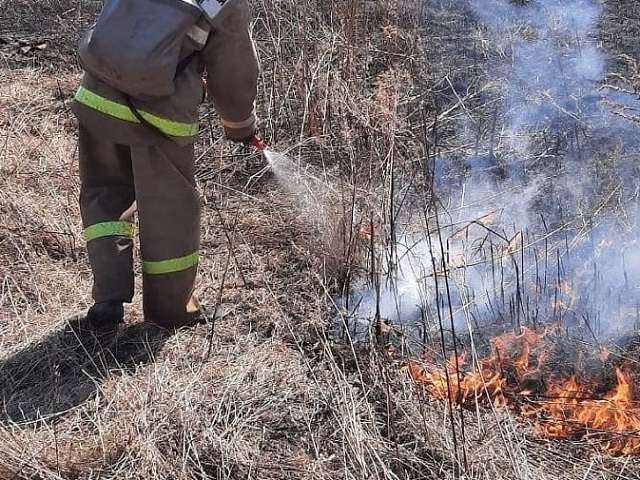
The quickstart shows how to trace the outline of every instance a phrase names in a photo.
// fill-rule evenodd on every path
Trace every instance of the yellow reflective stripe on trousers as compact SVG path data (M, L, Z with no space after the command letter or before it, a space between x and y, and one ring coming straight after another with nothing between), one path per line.
M87 243L98 238L113 236L122 236L133 237L135 230L134 224L130 222L120 221L113 221L111 222L104 222L95 224L85 228L84 231L84 238Z
M152 275L156 275L172 273L183 271L195 266L198 264L198 253L193 253L186 256L177 258L159 261L143 261L143 271L148 274Z
M141 123L138 119L127 105L120 104L97 94L81 86L76 93L75 99L82 104L88 107L115 118L125 121L135 123ZM137 110L142 118L166 134L175 137L189 137L198 134L198 123L187 123L179 122L164 118L142 110Z

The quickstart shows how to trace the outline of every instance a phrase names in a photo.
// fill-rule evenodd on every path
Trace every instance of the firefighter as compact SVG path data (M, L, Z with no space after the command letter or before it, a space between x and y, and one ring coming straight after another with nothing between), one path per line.
M229 140L249 144L254 137L256 125L254 109L259 71L259 64L249 30L250 10L246 0L230 0L211 23L202 18L183 42L182 57L190 60L175 76L175 93L165 97L133 98L85 71L73 103L73 111L78 121L79 134L80 210L93 278L92 296L94 303L87 312L86 323L96 329L113 328L123 321L124 303L131 303L134 292L133 256L134 212L138 218L143 291L143 307L145 319L165 327L181 327L206 321L206 312L194 294L198 259L200 224L200 202L194 179L194 144L198 131L198 107L206 95L211 100Z

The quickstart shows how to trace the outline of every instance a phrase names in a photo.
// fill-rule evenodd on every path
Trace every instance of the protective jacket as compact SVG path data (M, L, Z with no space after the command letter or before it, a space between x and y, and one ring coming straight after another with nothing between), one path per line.
M230 139L242 139L253 133L255 120L254 107L259 69L256 53L249 32L250 12L246 0L230 0L212 23L201 21L185 40L181 56L186 58L194 51L200 51L175 78L175 92L169 97L131 98L87 72L76 94L73 109L79 121L80 206L90 262L94 278L93 297L96 302L111 301L131 302L134 292L133 257L134 215L137 210L143 280L143 306L146 319L165 326L178 326L190 323L201 309L194 292L198 261L200 226L200 202L194 175L194 143L198 130L198 107L205 94L202 73L206 70L208 94ZM142 122L129 106L129 101L146 122ZM146 121L162 132L150 128Z
M246 0L230 0L211 23L202 18L186 38L182 49L181 58L189 58L194 51L200 51L176 78L174 95L166 97L143 97L130 99L133 105L146 121L181 145L186 145L195 141L198 131L198 107L205 95L202 74L206 70L209 97L229 137L233 139L244 138L253 131L255 121L254 108L259 70L259 65L249 30L250 10ZM154 144L158 139L158 134L141 122L129 107L127 96L86 71L81 85L76 94L72 109L83 126L105 138L129 145ZM114 35L118 34L117 25L113 26Z

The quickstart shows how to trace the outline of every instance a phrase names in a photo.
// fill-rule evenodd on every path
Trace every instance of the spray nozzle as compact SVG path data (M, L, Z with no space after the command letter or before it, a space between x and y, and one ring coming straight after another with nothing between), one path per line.
M252 137L251 143L258 151L263 152L266 148L266 143L256 134L254 134L253 139Z

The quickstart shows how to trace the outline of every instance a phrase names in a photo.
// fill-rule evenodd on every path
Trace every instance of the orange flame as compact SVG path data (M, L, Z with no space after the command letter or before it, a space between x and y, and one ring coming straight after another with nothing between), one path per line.
M406 369L417 384L422 385L432 398L443 401L449 399L460 406L469 407L488 400L497 406L513 409L532 421L539 435L549 439L584 438L597 444L605 451L614 455L640 455L640 403L635 398L633 375L639 370L629 363L615 368L615 386L605 393L599 393L600 381L586 382L576 373L564 377L549 366L549 360L553 354L554 346L549 337L559 330L554 326L540 333L523 327L519 334L509 333L491 339L492 354L468 363L465 355L453 356L442 367L432 359L424 359L423 363L409 362ZM603 364L609 357L609 351L604 349L594 354ZM577 356L577 364L587 360L586 356Z

